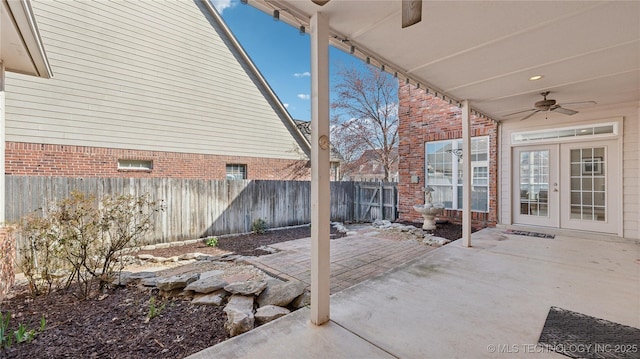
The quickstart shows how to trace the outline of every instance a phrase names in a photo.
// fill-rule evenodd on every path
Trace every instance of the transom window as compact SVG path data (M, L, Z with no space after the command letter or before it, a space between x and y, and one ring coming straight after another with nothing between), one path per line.
M229 180L242 180L247 178L247 174L246 165L244 164L227 164L226 167L226 179Z
M463 176L462 139L427 142L425 146L426 158L426 185L431 186L435 190L432 195L434 203L442 203L447 209L462 210L462 188ZM488 212L489 180L489 136L471 138L472 192L472 211Z

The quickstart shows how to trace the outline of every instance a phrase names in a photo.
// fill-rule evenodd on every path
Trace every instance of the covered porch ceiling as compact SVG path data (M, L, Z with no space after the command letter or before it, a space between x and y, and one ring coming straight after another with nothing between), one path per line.
M551 91L549 96L560 103L594 101L600 106L640 101L640 1L423 1L421 22L405 29L401 29L401 1L373 1L331 0L322 7L309 0L248 0L250 4L270 14L277 9L281 19L296 27L309 25L309 16L319 11L328 17L332 44L363 59L370 58L370 62L377 66L385 65L385 70L393 74L397 71L401 80L409 76L411 82L446 95L454 101L469 99L472 108L497 120L518 120L521 116L504 116L510 113L533 108L533 103L542 99L540 92ZM542 79L533 82L528 79L535 75L543 75Z

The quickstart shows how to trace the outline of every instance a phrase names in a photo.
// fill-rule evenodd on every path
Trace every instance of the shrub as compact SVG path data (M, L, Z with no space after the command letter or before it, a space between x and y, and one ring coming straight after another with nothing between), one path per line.
M115 272L123 268L122 261L118 262L117 258L123 254L125 248L136 246L142 236L152 228L152 215L160 208L146 195L136 197L130 195L114 197L107 196L98 202L94 196L74 191L70 197L51 206L42 217L28 216L19 222L18 229L25 240L21 251L20 266L28 280L33 295L46 294L63 282L67 288L72 286L77 297L84 299L89 298L95 291L95 284L101 290L110 282ZM67 274L60 281L60 273Z
M59 288L64 282L65 273L69 273L70 269L70 264L63 259L63 245L60 240L59 229L55 221L52 217L41 217L33 213L21 219L17 226L17 230L21 233L23 240L20 249L20 258L18 262L18 266L28 280L30 292L34 297L43 294L48 294L51 290Z
M267 224L265 220L261 218L258 218L252 222L252 231L258 234L262 234L266 232L267 228Z

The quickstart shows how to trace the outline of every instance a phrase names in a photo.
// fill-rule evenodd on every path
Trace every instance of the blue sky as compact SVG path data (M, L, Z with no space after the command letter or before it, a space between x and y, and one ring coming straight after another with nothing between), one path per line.
M237 0L212 0L225 21L279 98L285 105L294 119L310 120L310 102L309 98L310 88L310 38L308 34L301 36L298 29L280 21L276 22L272 17L248 5L243 5ZM340 50L330 47L330 68L333 81L335 71L342 66L366 66L362 61Z

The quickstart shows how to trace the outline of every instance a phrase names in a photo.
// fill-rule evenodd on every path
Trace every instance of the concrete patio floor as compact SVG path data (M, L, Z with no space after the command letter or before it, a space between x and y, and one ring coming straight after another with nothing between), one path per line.
M554 306L634 327L640 327L640 246L636 241L610 238L586 239L558 234L554 240L506 234L504 229L485 229L472 235L473 248L463 248L458 241L430 252L406 265L337 293L331 297L331 321L319 328L309 323L309 309L301 310L195 354L189 358L501 358L523 357L566 358L536 345L550 307Z

